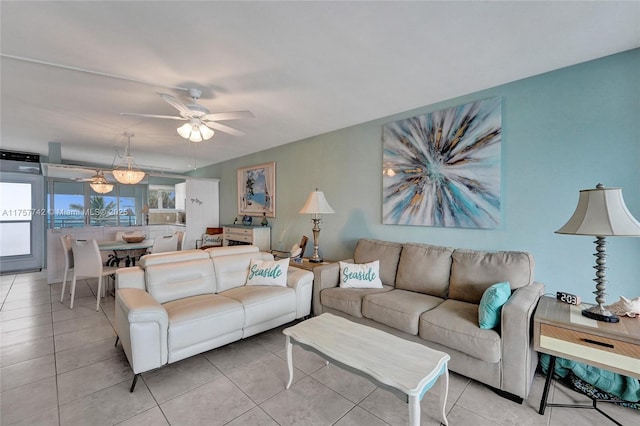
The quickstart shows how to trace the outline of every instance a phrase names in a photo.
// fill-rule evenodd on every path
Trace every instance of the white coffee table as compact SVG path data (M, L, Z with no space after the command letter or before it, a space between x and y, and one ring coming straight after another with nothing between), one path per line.
M440 382L441 423L448 425L445 410L449 382L447 363L450 358L449 354L431 349L423 345L400 338L374 328L362 325L328 313L326 313L282 330L286 337L287 360L289 372L288 390L293 380L292 345L296 344L321 356L331 363L369 379L377 385L393 392L409 404L410 426L420 425L420 402L425 393L433 386L439 377L443 376Z

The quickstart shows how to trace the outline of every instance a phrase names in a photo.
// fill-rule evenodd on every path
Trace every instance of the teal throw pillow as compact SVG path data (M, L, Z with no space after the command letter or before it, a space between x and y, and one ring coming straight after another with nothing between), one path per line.
M510 284L507 282L501 282L493 285L486 289L481 299L479 307L479 325L481 329L495 329L500 323L500 319L502 306L507 302L511 294Z

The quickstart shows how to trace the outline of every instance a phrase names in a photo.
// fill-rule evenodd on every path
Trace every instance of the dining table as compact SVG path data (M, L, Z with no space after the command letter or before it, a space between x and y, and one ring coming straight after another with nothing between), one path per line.
M152 247L154 243L154 239L145 239L140 242L130 242L116 240L112 241L106 241L98 242L99 251L112 251L112 253L107 261L107 266L120 266L120 262L124 259L126 267L135 266L136 257L135 254L136 251L146 250Z

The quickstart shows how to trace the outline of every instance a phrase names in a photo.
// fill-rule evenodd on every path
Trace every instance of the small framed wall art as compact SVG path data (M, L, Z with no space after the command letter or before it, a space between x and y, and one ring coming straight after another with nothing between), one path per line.
M276 193L275 162L268 163L237 169L237 176L238 215L275 217L276 197Z

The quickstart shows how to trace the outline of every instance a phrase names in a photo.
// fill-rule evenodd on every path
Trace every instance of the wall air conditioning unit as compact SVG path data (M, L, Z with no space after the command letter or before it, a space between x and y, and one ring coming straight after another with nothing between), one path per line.
M34 174L41 174L40 161L40 154L24 153L12 151L0 150L0 171L5 172L16 172Z

